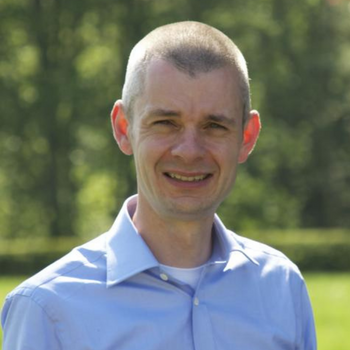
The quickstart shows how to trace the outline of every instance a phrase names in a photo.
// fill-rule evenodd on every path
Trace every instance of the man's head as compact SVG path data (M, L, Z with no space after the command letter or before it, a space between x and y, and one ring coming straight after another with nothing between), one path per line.
M235 181L238 163L244 162L254 147L260 128L259 113L250 110L248 75L243 57L234 44L223 34L215 29L203 24L194 22L184 22L162 27L152 32L137 44L131 54L128 66L122 101L117 101L112 111L112 125L115 137L121 150L126 154L134 156L138 187L138 199L137 216L142 211L149 219L152 215L185 220L196 220L213 215L220 204L228 194Z
M125 112L129 120L133 118L133 109L135 101L142 93L144 89L146 72L150 62L156 59L161 59L167 61L175 66L179 70L193 77L201 73L206 73L218 68L229 67L238 72L238 81L242 102L242 113L244 122L249 118L250 106L250 97L248 73L244 57L234 43L224 34L218 30L208 25L197 22L186 21L162 26L154 30L145 37L135 46L130 55L122 97Z

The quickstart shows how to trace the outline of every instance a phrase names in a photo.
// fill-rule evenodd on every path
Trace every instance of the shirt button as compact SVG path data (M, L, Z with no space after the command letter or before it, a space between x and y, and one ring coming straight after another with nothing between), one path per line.
M168 277L165 273L161 273L160 276L160 278L164 281L168 281L169 278Z
M193 301L194 305L197 306L199 305L199 300L196 296Z

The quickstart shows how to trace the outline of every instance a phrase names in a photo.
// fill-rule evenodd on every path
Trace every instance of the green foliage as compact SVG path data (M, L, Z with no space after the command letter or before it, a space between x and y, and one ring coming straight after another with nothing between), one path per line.
M270 231L255 231L247 232L246 236L265 243L281 251L289 257L303 271L350 271L350 234L349 230L274 230Z
M91 237L108 228L126 196L136 192L135 174L132 160L119 152L110 131L109 113L115 100L120 97L127 58L132 47L142 36L158 25L188 19L204 21L221 29L235 41L244 53L250 70L253 106L261 112L263 127L259 142L247 164L241 167L236 187L219 211L228 226L238 229L317 227L350 227L350 130L349 126L350 104L350 50L348 45L350 34L349 9L346 1L307 0L296 2L285 0L217 0L180 0L176 2L167 0L132 0L85 2L83 6L79 2L5 0L0 3L0 125L0 237L47 237L68 236Z
M245 236L269 245L285 253L303 271L350 271L350 234L348 230L282 230L260 231L253 230L245 232ZM81 238L63 237L57 238L32 238L9 240L0 240L0 275L30 275L35 273L47 266L67 253L74 247L82 244L84 240Z
M4 240L0 240L0 274L9 276L14 275L32 275L68 253L74 246L78 246L82 241L76 238L68 237L60 237L56 238L43 238Z
M231 24L227 21L221 21L229 25L225 29L233 37L237 37L237 29L242 35L240 45L248 60L252 81L253 103L261 112L263 127L260 139L254 152L237 181L237 185L223 210L229 219L235 216L238 228L252 227L350 227L348 212L350 208L349 187L350 145L349 128L345 126L349 123L349 94L345 93L350 79L350 61L344 64L344 39L349 37L348 18L349 12L344 3L333 7L322 1L289 2L276 0L244 5L246 11L252 10L249 5L258 7L253 16L242 16ZM241 29L237 28L236 23L241 24ZM231 16L229 10L225 16ZM229 212L237 214L229 216Z

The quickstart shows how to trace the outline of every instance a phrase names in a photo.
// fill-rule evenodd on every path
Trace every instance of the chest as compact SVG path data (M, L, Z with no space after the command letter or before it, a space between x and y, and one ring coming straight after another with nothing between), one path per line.
M249 277L230 272L220 275L208 275L203 278L195 291L171 278L166 281L159 276L148 274L140 274L129 280L107 289L103 284L92 293L88 287L73 296L60 307L63 337L67 343L64 348L84 349L153 350L175 349L188 350L226 350L230 349L249 350L294 349L296 334L296 317L290 291L284 287L275 285L273 291L270 286L265 286L252 275Z

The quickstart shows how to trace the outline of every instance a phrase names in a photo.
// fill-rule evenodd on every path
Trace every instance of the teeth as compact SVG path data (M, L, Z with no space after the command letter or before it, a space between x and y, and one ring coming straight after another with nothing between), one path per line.
M201 175L189 177L183 176L173 173L168 173L168 174L171 178L183 181L191 182L196 181L200 181L207 177L205 176L207 175Z

